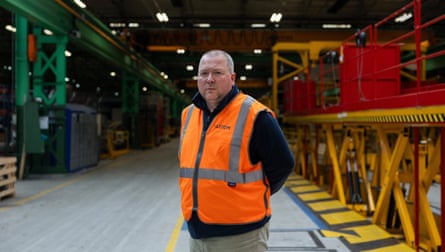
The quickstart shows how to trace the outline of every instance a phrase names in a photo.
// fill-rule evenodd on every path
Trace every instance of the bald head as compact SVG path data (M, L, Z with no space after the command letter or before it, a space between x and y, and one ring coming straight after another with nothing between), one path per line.
M201 58L200 63L200 65L203 60L203 58L208 57L212 57L223 56L226 60L227 66L230 73L234 73L234 63L232 57L226 52L222 50L211 50L204 53Z

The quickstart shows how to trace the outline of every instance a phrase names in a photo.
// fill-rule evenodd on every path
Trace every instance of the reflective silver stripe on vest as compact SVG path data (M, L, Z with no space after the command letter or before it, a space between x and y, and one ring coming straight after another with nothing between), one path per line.
M228 181L243 184L258 181L263 179L263 174L261 170L251 172L243 174L239 173L235 174L231 172L229 181L229 172L224 171L205 168L200 168L199 173L199 178L204 179L217 180L226 182ZM180 172L180 178L193 178L194 168L187 168L181 167Z
M182 147L183 138L188 127L190 120L194 107L194 105L192 104L187 112L186 118L184 124L183 129L181 133L178 149L180 152Z
M244 100L241 106L240 112L239 112L231 142L230 148L229 169L227 181L230 182L236 182L239 175L238 171L241 152L240 147L241 149L242 138L249 110L254 101L252 97L247 96Z

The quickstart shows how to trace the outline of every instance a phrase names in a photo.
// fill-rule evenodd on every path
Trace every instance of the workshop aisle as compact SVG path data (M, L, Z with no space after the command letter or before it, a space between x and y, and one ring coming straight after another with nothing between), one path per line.
M16 184L17 192L15 197L0 201L0 251L17 252L77 252L81 251L102 252L137 252L141 251L166 252L188 252L188 242L189 236L180 214L180 205L178 183L177 150L178 138L156 148L144 150L135 150L114 160L102 160L98 166L85 171L74 174L46 175L34 175ZM270 251L349 251L339 239L322 237L319 232L320 224L299 206L297 198L287 189L283 189L272 197L273 215L270 228Z

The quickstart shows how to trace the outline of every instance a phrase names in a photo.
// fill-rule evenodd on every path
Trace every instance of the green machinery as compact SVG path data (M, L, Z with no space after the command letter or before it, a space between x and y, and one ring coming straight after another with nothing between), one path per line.
M73 4L61 0L49 1L43 5L38 1L14 0L2 0L0 6L16 14L16 54L15 52L17 89L16 97L18 125L17 137L19 156L25 158L26 153L34 153L33 159L33 172L44 173L53 173L66 172L65 166L66 124L65 118L66 96L66 65L65 50L68 43L72 43L90 53L123 70L122 91L123 89L122 108L124 116L134 123L138 110L139 85L140 81L146 82L163 95L170 98L171 105L170 118L179 119L181 108L190 102L176 90L172 88L170 81L163 78L158 70L140 55L131 49L123 42L113 35L107 27L86 10L79 8ZM32 93L30 93L29 66L28 59L30 36L34 38L35 56L32 72ZM52 37L42 34L42 29L50 29L53 33ZM46 126L39 122L39 118L46 117L47 122ZM81 33L81 36L73 36L73 32ZM31 29L27 28L31 24Z

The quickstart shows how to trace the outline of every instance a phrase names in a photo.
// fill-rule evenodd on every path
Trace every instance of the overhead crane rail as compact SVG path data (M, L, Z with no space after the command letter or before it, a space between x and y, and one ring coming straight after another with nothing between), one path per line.
M297 161L296 173L324 188L345 205L369 218L372 222L400 238L413 248L425 251L440 251L444 241L445 219L443 214L445 210L445 186L440 186L441 201L440 214L434 213L430 204L428 195L433 184L439 184L445 173L445 83L444 69L445 48L421 34L445 21L445 13L430 20L422 20L422 1L414 0L375 24L370 24L336 45L321 47L309 47L300 43L279 43L274 46L274 71L272 93L272 108L281 118ZM407 10L413 13L412 30L405 34L384 40L379 37L380 31L397 16ZM284 58L279 53L290 50L298 51L300 59L296 62ZM282 64L293 67L294 71L279 75L279 68ZM281 92L283 103L278 105L278 96ZM317 59L308 56L316 54ZM315 52L307 51L316 48Z
M167 96L177 99L180 103L187 104L189 101L173 88L172 83L161 76L159 71L149 62L123 42L118 37L113 35L106 25L105 25L86 10L78 7L71 2L60 0L49 1L43 4L38 1L14 0L5 0L0 2L0 6L17 14L24 17L30 22L34 24L51 30L56 34L68 35L70 42L83 48L93 55L100 57L110 63L136 76Z

